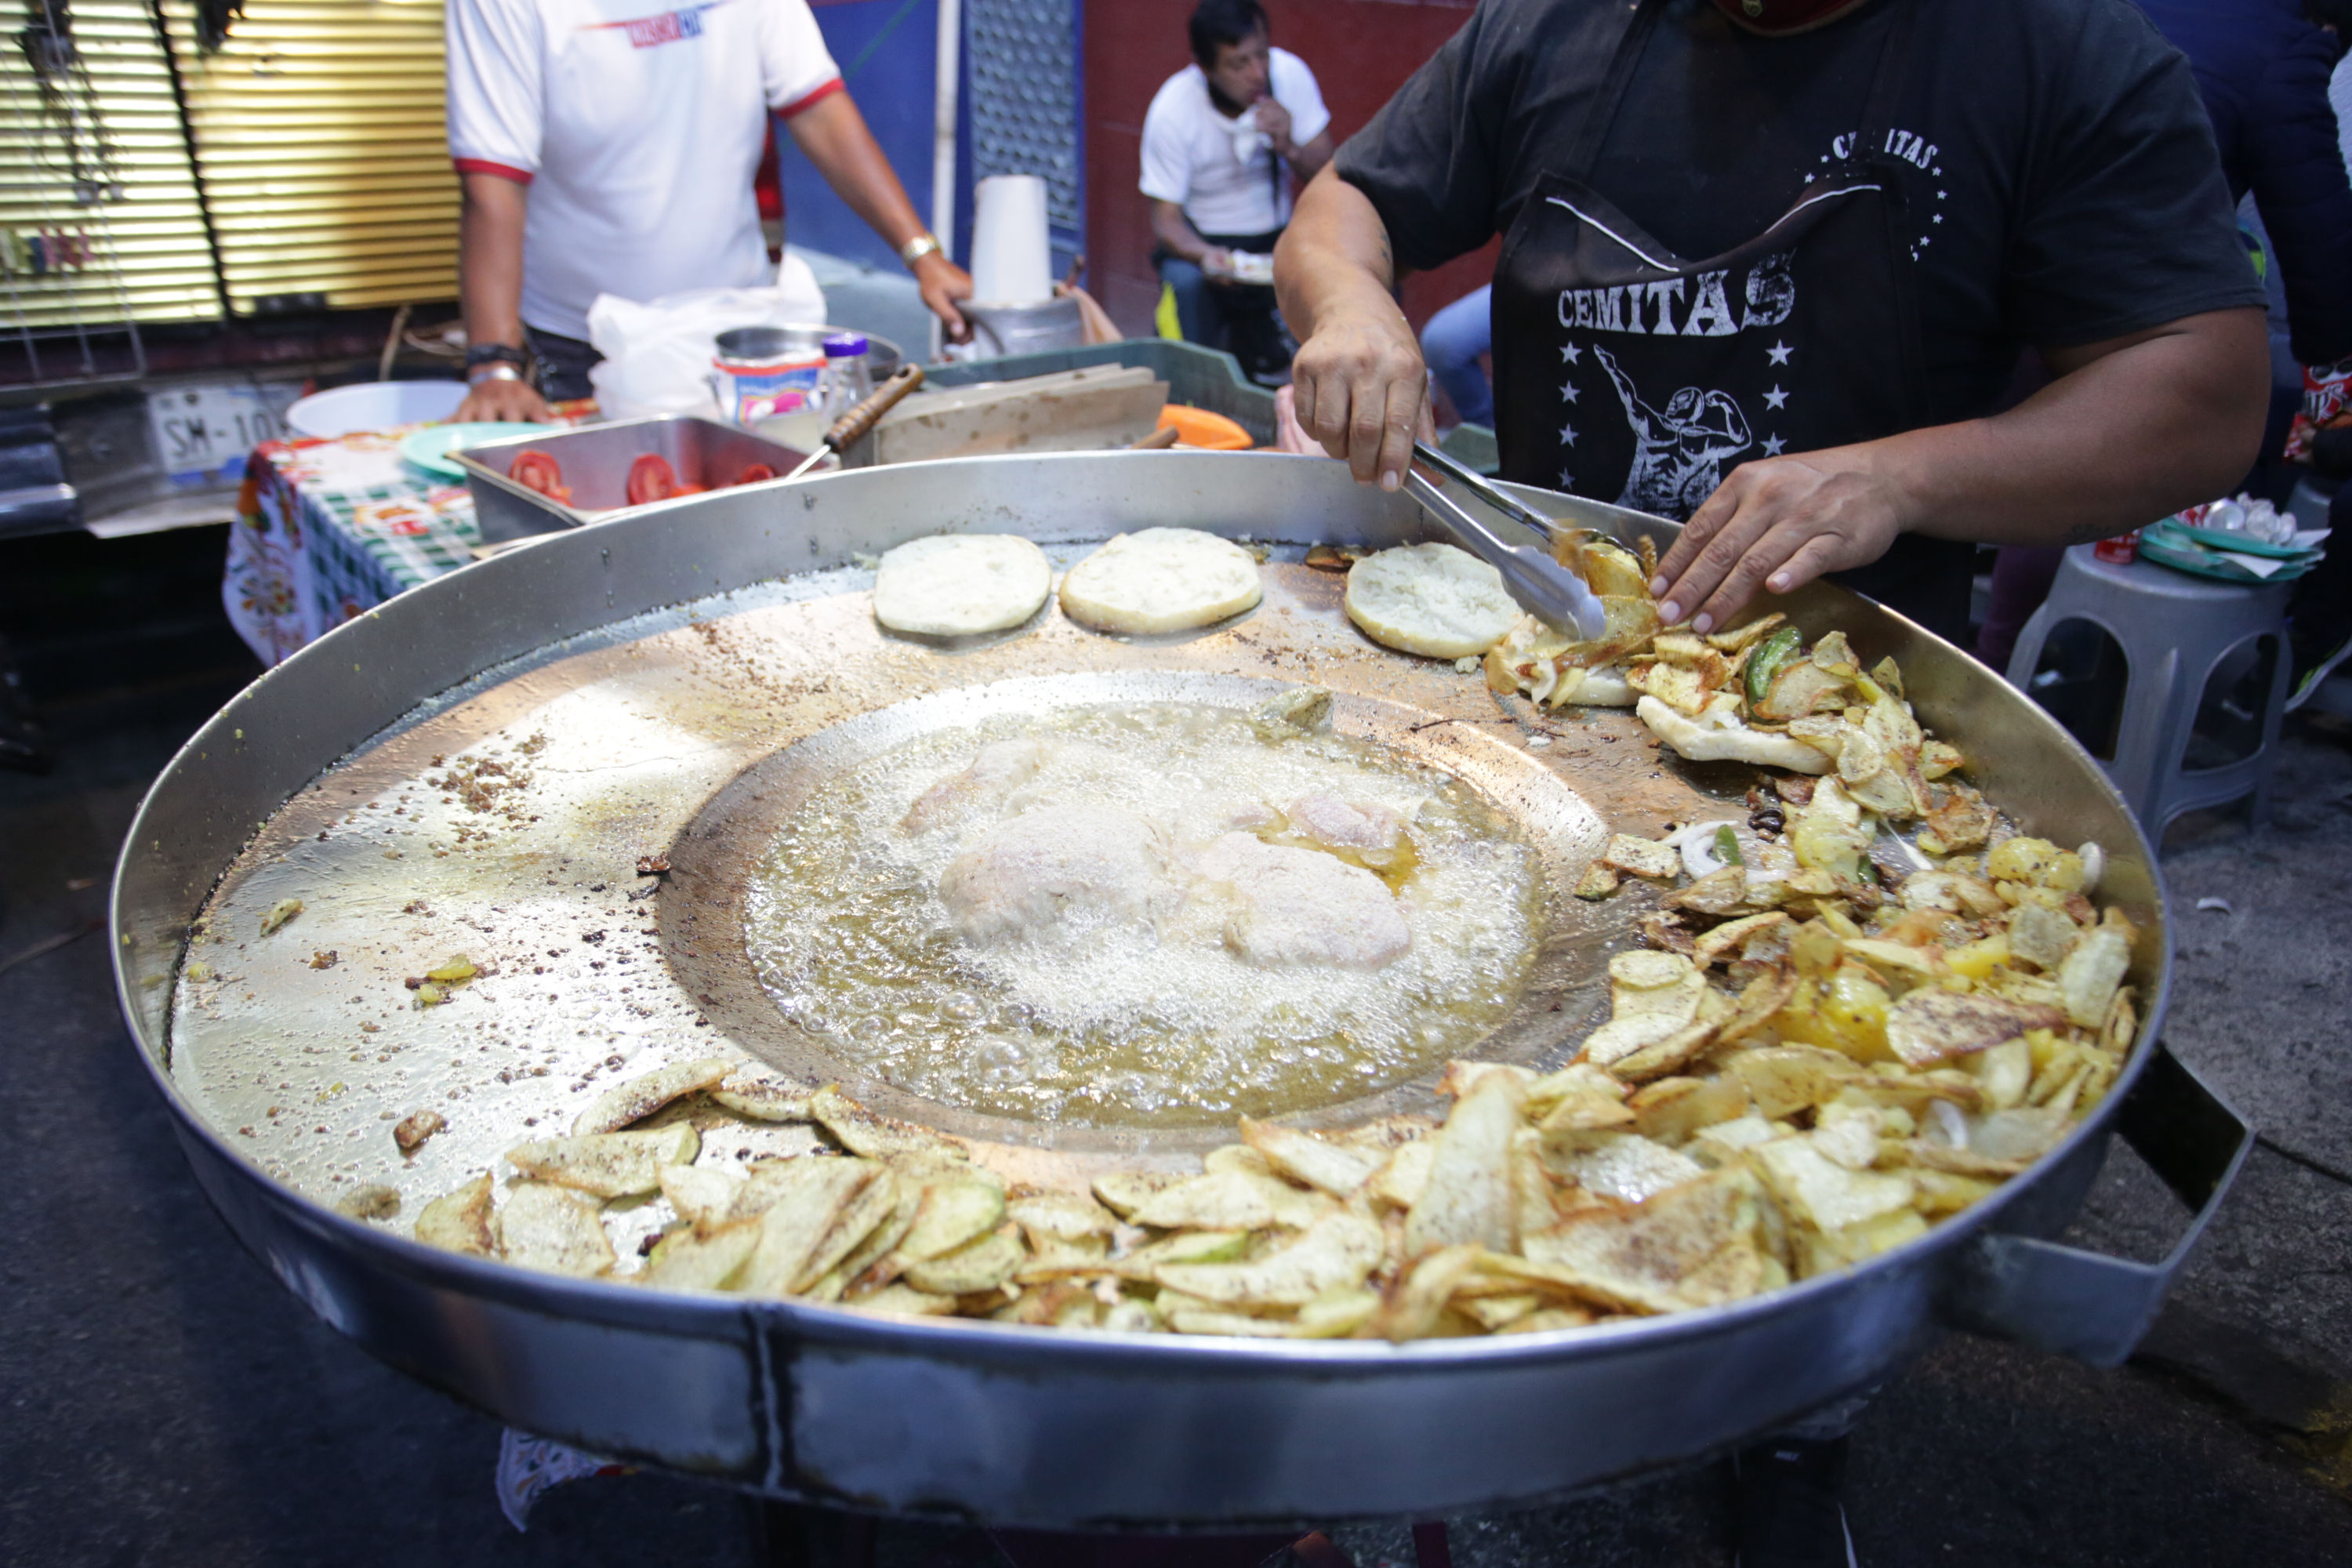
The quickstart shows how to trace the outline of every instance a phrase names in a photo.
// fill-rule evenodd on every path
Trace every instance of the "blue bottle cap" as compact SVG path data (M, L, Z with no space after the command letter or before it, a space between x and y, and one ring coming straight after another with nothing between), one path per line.
M826 338L822 344L827 358L857 356L868 353L869 344L866 335L858 333L843 333Z

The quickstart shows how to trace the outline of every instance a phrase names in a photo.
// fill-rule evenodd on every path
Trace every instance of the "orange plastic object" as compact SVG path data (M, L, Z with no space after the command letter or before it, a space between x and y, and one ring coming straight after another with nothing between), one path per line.
M1172 403L1164 405L1158 421L1158 427L1177 429L1179 441L1185 446L1212 450L1248 450L1256 445L1245 429L1234 420L1204 409Z

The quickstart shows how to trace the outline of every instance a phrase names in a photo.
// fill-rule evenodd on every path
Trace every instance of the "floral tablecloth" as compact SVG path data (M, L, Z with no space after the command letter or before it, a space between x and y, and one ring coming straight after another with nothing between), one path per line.
M222 596L231 623L266 665L276 665L312 639L410 587L471 563L479 537L471 497L464 484L443 481L403 462L397 446L415 426L323 439L306 437L264 443L249 458L227 553ZM563 423L577 423L593 416L593 404L572 404L554 410Z

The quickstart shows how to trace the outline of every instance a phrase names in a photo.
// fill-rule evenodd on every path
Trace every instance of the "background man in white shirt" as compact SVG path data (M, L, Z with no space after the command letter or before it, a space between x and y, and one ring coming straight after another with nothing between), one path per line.
M448 139L462 186L460 288L473 390L457 416L469 419L543 419L547 406L526 378L535 353L549 397L587 395L587 310L599 292L642 301L687 289L757 286L772 280L752 189L771 110L783 117L795 142L846 203L899 251L916 277L922 298L958 342L969 335L955 302L971 295L971 282L928 232L850 97L804 0L446 0Z
M1236 279L1234 255L1269 256L1290 215L1290 183L1309 180L1330 158L1329 118L1310 69L1296 56L1270 46L1268 20L1258 0L1201 0L1190 21L1190 42L1196 62L1163 83L1149 108L1142 134L1140 190L1150 199L1160 274L1172 289L1185 340L1234 352L1253 374L1269 375L1286 366L1291 349L1281 328L1269 278Z

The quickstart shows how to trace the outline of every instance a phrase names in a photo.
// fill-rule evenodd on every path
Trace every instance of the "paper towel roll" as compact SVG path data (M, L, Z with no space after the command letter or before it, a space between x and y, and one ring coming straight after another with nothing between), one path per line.
M976 186L971 272L976 302L1003 305L1034 305L1052 298L1052 279L1045 184L1035 175L998 175L981 180Z

